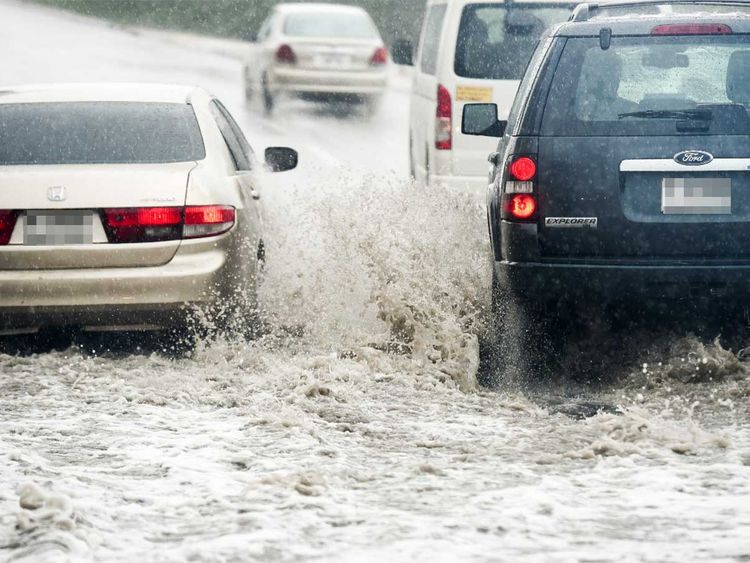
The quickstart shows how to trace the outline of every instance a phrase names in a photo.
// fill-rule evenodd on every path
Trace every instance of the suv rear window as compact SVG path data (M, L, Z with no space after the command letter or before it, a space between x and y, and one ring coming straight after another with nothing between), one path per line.
M750 120L746 109L750 106L750 36L706 36L658 37L614 37L608 50L602 50L598 38L574 38L568 39L556 70L545 111L542 131L543 135L671 135L679 133L700 134L750 134Z
M113 102L58 102L48 103L0 104L0 165L29 165L127 163L165 163L200 160L206 157L200 130L192 107L186 104Z
M535 3L468 4L463 10L458 35L454 64L454 71L459 76L468 78L520 80L533 51L544 30L551 25L567 20L571 12L571 4Z

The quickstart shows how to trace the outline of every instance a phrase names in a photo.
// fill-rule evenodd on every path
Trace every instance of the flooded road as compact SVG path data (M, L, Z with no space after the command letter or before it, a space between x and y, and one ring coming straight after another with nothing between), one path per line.
M147 339L76 337L61 348L5 342L0 358L0 560L31 561L711 561L750 561L750 365L710 340L653 331L608 342L601 366L584 383L567 376L529 388L506 380L497 392L476 389L477 341L487 300L489 273L483 208L464 196L413 185L405 179L408 93L394 86L380 113L369 122L339 116L318 107L292 101L274 121L243 105L238 60L136 34L93 21L4 0L0 4L0 74L3 84L61 81L170 81L202 84L227 102L257 147L285 142L301 150L301 170L277 178L278 188L267 194L269 259L261 296L267 313L268 335L249 343L230 338L200 343L192 357L169 356Z

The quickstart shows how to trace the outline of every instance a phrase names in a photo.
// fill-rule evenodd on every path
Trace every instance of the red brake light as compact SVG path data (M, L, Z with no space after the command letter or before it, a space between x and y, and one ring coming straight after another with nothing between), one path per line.
M708 24L667 24L654 27L651 31L651 35L723 35L732 34L733 30L728 25L715 23Z
M371 58L370 65L374 66L378 66L383 65L387 63L388 53L385 47L379 47L375 52Z
M235 208L228 206L189 206L185 208L185 224L183 234L183 238L194 238L217 235L226 232L234 225L235 219Z
M508 200L506 211L514 218L522 220L526 220L531 218L535 214L537 206L536 200L534 196L527 194L517 194Z
M209 205L205 206L171 207L154 207L107 209L102 210L103 224L110 243L132 243L153 242L213 236L226 232L231 229L235 222L235 208L228 206Z
M181 234L183 207L145 207L143 208L119 208L103 210L103 225L111 243L123 243L152 242L179 239Z
M9 242L17 220L18 212L5 210L0 210L0 245L7 245Z
M452 101L450 93L443 85L439 85L437 92L436 125L436 130L435 145L438 150L452 150Z
M297 60L296 54L290 46L286 44L283 44L277 49L276 54L276 60L281 63L296 64Z
M533 159L526 157L519 157L511 162L509 170L512 179L524 182L527 181L532 180L536 174L536 165Z

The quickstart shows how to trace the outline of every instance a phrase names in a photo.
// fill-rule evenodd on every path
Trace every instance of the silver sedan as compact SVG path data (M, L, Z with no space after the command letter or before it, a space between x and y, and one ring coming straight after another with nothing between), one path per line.
M296 167L297 153L281 147L266 149L266 165L258 162L238 125L221 102L200 88L154 85L86 85L5 88L0 95L0 329L5 333L33 332L48 326L72 326L90 330L159 329L182 326L197 313L213 322L252 321L257 306L255 288L264 252L260 185L263 169L284 170Z

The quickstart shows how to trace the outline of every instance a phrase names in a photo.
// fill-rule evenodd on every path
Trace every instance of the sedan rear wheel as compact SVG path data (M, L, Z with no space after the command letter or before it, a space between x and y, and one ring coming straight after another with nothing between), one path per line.
M262 83L262 94L264 111L269 115L272 113L275 105L275 100L274 96L271 92L269 87L268 80L267 76L264 76Z

